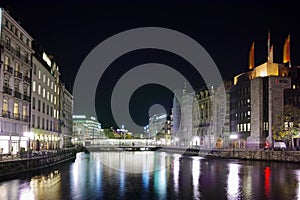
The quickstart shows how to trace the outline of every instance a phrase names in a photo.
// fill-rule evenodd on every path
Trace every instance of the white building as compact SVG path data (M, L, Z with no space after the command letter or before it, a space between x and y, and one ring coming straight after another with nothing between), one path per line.
M0 149L0 153L17 153L22 146L27 150L29 137L25 133L29 131L30 99L31 75L31 56L33 52L31 45L32 41L32 37L22 28L20 24L15 21L4 9L0 8L0 28L1 48L0 55L1 59L0 80Z
M97 121L95 117L91 117L84 115L73 115L73 144L82 144L87 146L90 144L98 144L100 140L104 138L104 134L102 129L101 128L101 124Z

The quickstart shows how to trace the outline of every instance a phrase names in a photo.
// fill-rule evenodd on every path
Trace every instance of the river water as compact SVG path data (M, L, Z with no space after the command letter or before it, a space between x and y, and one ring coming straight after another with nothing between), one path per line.
M195 156L182 156L179 154L170 154L162 152L100 152L87 154L83 153L78 153L75 162L67 162L51 168L22 175L16 179L8 180L2 180L0 183L0 199L22 199L26 200L33 199L206 199L210 200L215 199L300 199L300 166L296 164L288 163L231 160L217 159L206 159Z

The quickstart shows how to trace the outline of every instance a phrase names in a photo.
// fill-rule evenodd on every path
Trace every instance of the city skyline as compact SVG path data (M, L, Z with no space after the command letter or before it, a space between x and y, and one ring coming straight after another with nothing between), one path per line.
M98 3L92 2L84 3L79 1L71 5L67 3L49 2L39 4L35 2L17 3L13 1L4 3L3 7L9 6L13 16L20 20L21 24L29 30L46 51L53 55L61 67L62 77L68 88L72 88L72 84L75 78L76 72L85 56L99 43L105 39L119 32L132 28L147 26L154 26L170 28L180 31L197 40L208 52L212 57L225 80L232 80L235 75L248 69L248 55L252 42L255 41L255 66L267 61L267 45L268 29L271 33L271 42L274 46L274 62L281 63L284 40L291 33L291 53L292 65L298 65L300 56L296 56L299 51L299 28L295 26L297 20L296 9L291 3L270 2L247 4L236 4L232 2L228 4L217 2L215 4L190 2L192 3L167 2L141 3L130 4L124 3ZM111 81L104 78L103 85L98 87L103 90L96 95L105 96L105 99L101 99L101 105L97 105L100 115L100 121L109 127L113 121L107 108L110 102L109 95L116 80L129 70L132 65L153 61L164 62L185 74L195 87L201 87L199 76L191 75L190 71L183 69L187 64L174 56L163 52L159 55L152 51L138 51L120 58L113 63L107 74ZM171 103L170 92L156 86L146 86L142 89L156 90L159 95L155 98L149 97L146 102L138 103L139 96L145 95L145 91L137 92L136 105L137 110L144 110L143 114L132 111L132 115L136 117L141 126L147 119L147 107L154 103L163 103L167 108Z

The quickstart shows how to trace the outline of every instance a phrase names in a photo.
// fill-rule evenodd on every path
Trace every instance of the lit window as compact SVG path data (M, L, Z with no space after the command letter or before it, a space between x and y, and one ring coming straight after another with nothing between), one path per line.
M46 77L44 73L43 75L43 81L45 84L46 81Z
M37 82L33 81L32 88L33 92L37 91L36 90L36 83Z
M38 93L40 96L41 92L41 85L38 85Z
M46 96L46 92L44 87L43 89L43 98L47 97Z
M14 104L14 113L16 116L19 112L19 105L16 101Z
M53 103L53 93L52 95L51 93L50 98L51 103Z
M6 112L8 111L8 100L7 99L3 99L3 111Z
M56 109L54 109L54 118L56 118Z
M56 84L54 86L54 92L56 92L57 91Z
M293 85L293 89L296 89L296 85L294 83Z
M47 91L47 100L49 100L49 91Z
M247 99L247 103L250 103L250 99Z
M248 117L249 115L250 117L251 111L248 111L247 115L248 113Z
M247 123L247 131L248 131L252 130L250 129L251 127L250 123Z
M54 96L54 103L56 106L56 96Z
M51 82L51 89L53 89L53 82Z
M57 119L59 119L59 110L57 110Z
M48 76L47 83L48 88L50 85L50 80Z
M41 70L38 70L38 78L41 79Z
M57 93L59 96L59 87L57 87Z
M27 109L26 105L23 105L23 115L24 117L27 116Z

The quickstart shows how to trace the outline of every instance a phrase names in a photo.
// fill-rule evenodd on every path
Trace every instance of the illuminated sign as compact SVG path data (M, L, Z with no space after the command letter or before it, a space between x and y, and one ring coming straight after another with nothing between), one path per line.
M73 115L73 118L76 119L85 119L87 117L84 115Z
M49 65L47 66L51 66L51 60L50 59L45 52L43 52L43 56L42 57L44 61Z

